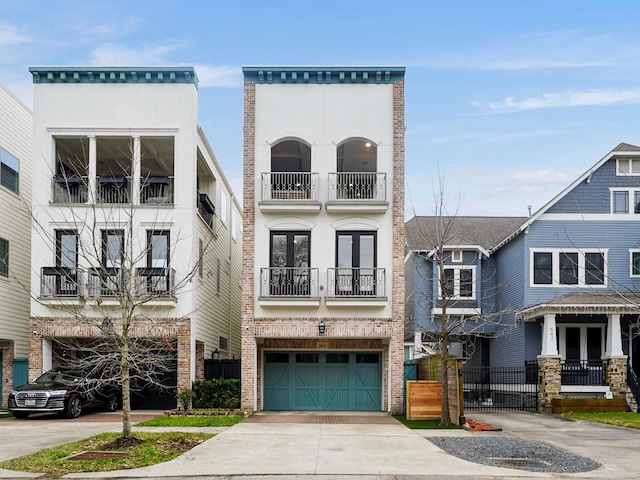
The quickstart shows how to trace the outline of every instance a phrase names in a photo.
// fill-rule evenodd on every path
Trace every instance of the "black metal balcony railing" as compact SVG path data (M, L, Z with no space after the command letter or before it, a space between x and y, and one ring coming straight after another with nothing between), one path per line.
M175 298L175 270L171 268L138 268L136 271L136 283L138 287L138 294L143 296Z
M141 178L140 191L140 204L174 204L174 177L164 176L146 176Z
M262 175L262 201L280 200L285 201L318 200L318 174L307 172L264 172Z
M84 292L82 288L83 282L83 273L77 269L57 267L41 267L41 274L40 296L48 298L53 297L82 297Z
M261 269L261 290L260 295L263 297L318 297L318 269L306 267L270 267Z
M330 268L328 271L328 296L333 297L359 297L363 296L372 297L385 297L385 268Z
M53 176L52 189L52 203L57 204L77 204L86 203L88 198L88 177L75 175L62 175L61 174Z
M109 297L117 296L124 292L125 282L124 270L117 268L103 268L98 267L92 268L88 271L88 296L92 298Z
M199 214L212 231L215 233L217 224L216 225L215 207L213 203L207 194L198 193L197 200L197 209Z
M102 175L97 178L96 189L96 202L104 204L118 204L129 203L130 196L129 189L129 177L121 175Z
M561 363L561 381L562 385L605 385L606 374L605 376L606 361L600 360L563 360Z
M386 173L382 172L337 172L335 173L329 173L329 200L370 201L386 201Z

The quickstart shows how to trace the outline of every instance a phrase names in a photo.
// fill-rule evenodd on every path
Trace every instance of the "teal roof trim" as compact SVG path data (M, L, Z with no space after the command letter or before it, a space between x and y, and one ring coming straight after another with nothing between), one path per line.
M33 76L33 83L189 83L194 84L198 89L198 79L194 67L95 67L43 66L41 67L30 67L29 71Z
M343 67L333 66L329 67L317 66L294 67L290 66L285 67L269 66L245 66L243 70L245 82L253 82L261 84L293 84L297 83L322 84L337 84L342 83L365 84L387 84L404 81L405 67L391 66L375 66Z

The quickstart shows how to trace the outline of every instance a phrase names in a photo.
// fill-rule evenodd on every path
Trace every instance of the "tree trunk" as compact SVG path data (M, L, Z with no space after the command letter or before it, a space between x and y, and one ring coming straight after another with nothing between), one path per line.
M131 408L130 385L130 367L128 355L128 346L126 342L124 342L122 348L122 357L121 361L122 375L122 410L123 408L122 420L123 424L122 437L128 439L133 438L131 420Z

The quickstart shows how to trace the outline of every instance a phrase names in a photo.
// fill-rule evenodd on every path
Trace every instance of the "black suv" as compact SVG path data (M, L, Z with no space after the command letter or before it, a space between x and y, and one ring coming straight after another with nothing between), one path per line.
M19 386L11 392L8 401L8 406L14 417L19 418L26 418L32 413L56 413L63 414L68 418L77 418L86 407L105 407L109 411L115 411L118 406L118 398L116 388L94 379L87 378L77 371L56 369L48 371L30 383Z

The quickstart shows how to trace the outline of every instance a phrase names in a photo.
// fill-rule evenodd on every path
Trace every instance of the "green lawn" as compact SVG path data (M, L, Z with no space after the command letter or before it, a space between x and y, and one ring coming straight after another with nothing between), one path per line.
M458 426L444 427L440 426L440 419L430 420L407 420L405 415L394 415L393 417L395 418L406 426L411 429L446 429L450 428L459 429L462 428Z
M234 425L245 418L241 416L212 416L204 415L202 416L163 416L135 424L138 426L176 427L226 427Z
M614 412L610 413L565 413L564 417L584 420L631 428L640 429L640 414L628 412Z
M42 473L57 477L68 473L97 472L137 468L168 461L180 455L213 436L212 434L170 432L166 433L135 432L134 436L142 442L130 447L117 447L114 443L121 433L109 432L82 440L39 451L39 452L0 463L0 468L27 472ZM71 460L66 457L85 451L114 451L127 452L127 456L121 457L95 459L91 460Z

